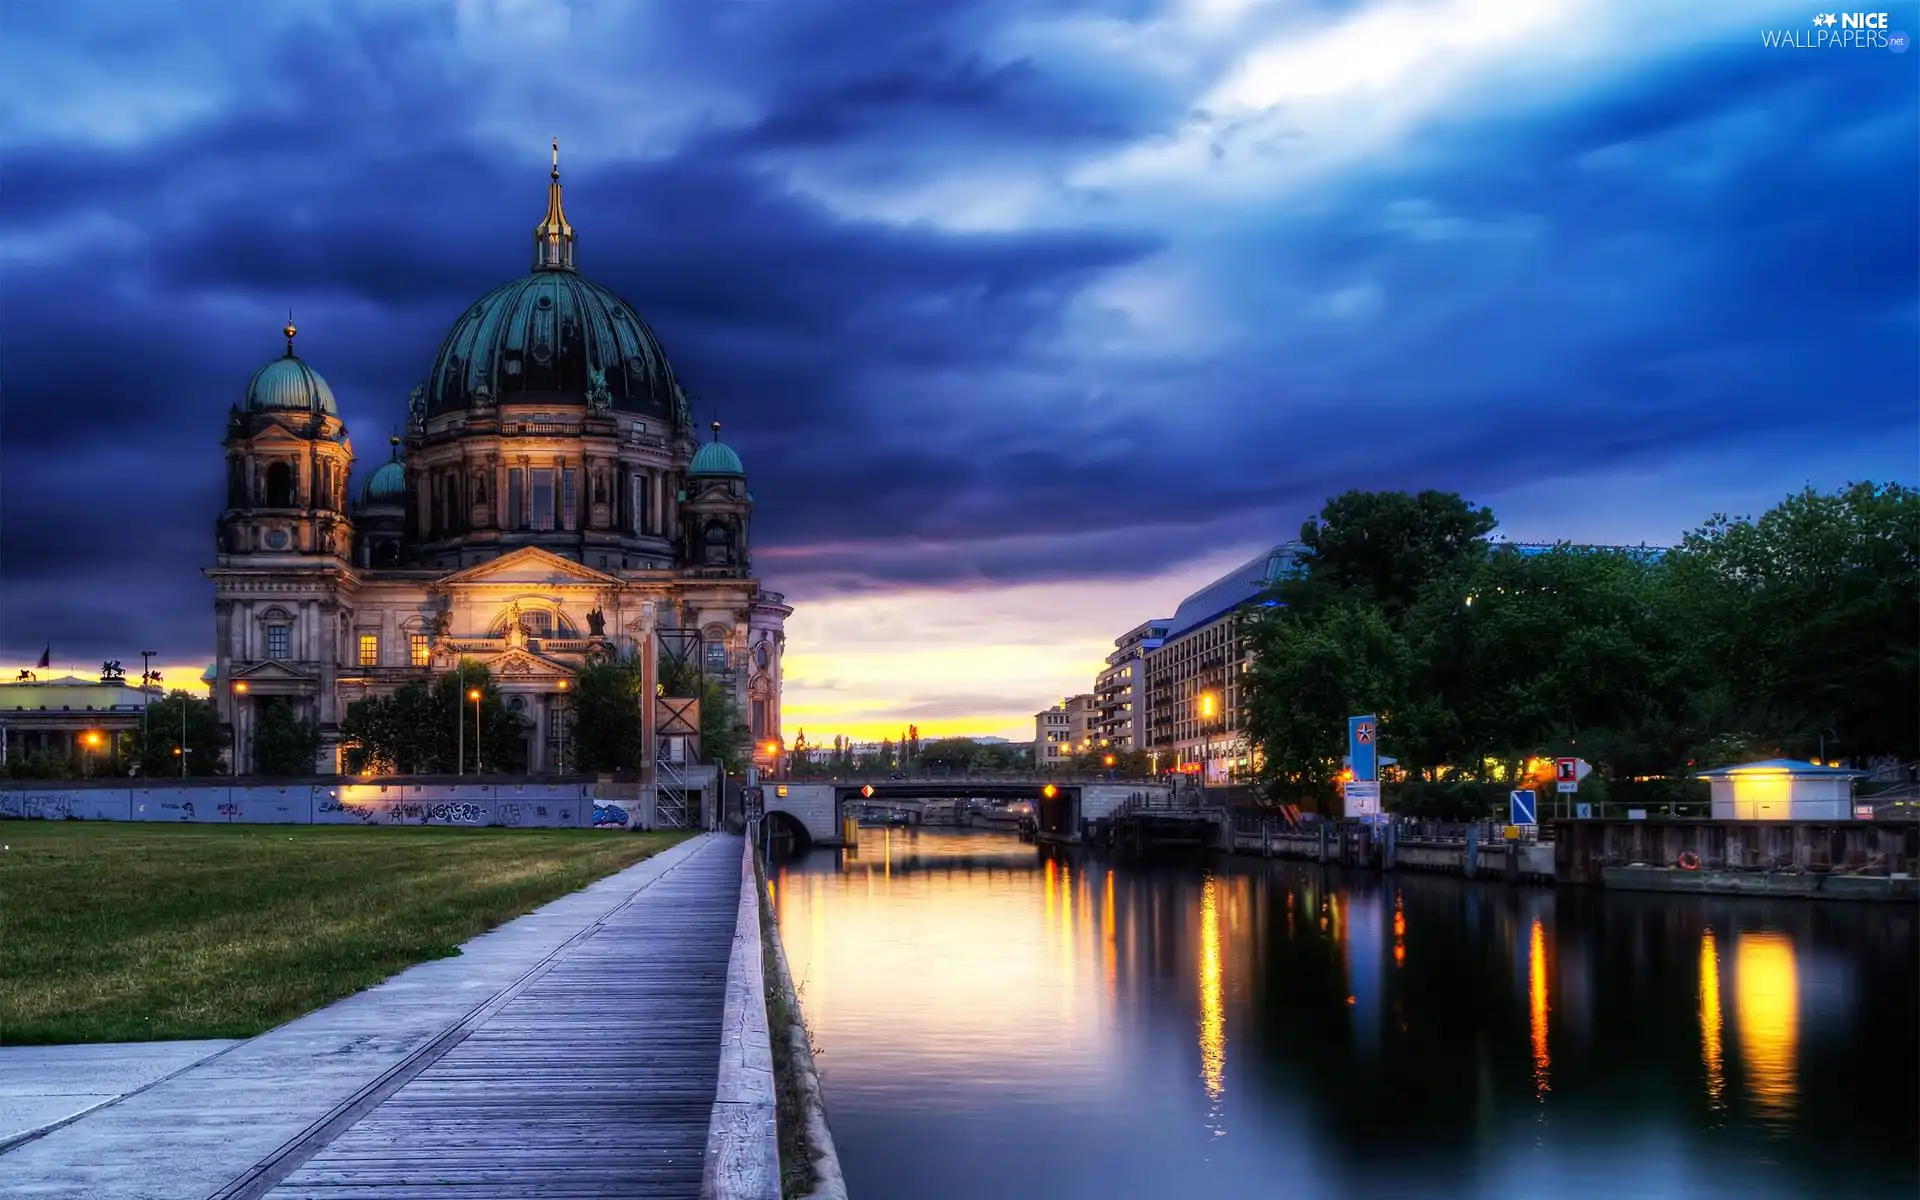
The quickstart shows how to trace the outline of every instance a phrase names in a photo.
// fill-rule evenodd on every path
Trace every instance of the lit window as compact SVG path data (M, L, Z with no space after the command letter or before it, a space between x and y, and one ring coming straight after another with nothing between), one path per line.
M569 468L563 471L563 490L562 523L564 528L573 529L578 527L578 482L579 474L577 469Z
M707 670L715 672L725 672L728 668L728 659L727 650L723 641L708 641L705 646L706 662Z
M412 667L426 667L430 665L430 638L424 634L409 634L409 662Z
M377 633L361 633L358 638L358 662L361 667L373 667L379 665L379 637Z
M290 658L290 628L284 625L270 625L266 630L267 658L274 660L284 660Z

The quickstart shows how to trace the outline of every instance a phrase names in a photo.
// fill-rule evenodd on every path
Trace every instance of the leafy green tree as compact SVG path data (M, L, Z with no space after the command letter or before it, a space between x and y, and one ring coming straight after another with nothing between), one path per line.
M589 664L577 675L573 689L575 756L582 771L629 772L641 770L649 759L643 727L644 705L653 702L645 693L643 664L637 656L630 656Z
M466 661L463 670L448 671L429 683L411 680L389 696L364 699L350 705L341 726L348 772L356 774L455 774L478 765L487 774L525 773L527 725L508 708L484 665ZM476 729L474 693L479 693L479 721Z
M1920 756L1920 580L1920 491L1896 484L1857 483L1827 495L1806 488L1754 520L1717 515L1687 537L1670 557L1673 576L1668 615L1689 651L1685 683L1693 698L1689 716L1698 747L1725 736L1798 755L1813 754L1825 729L1830 754Z
M300 717L286 700L275 697L260 697L254 702L252 746L252 766L254 775L303 777L315 774L320 737L315 723Z
M717 680L709 678L704 681L701 703L701 729L700 752L703 760L721 764L727 772L736 774L744 771L749 757L751 730L742 718L739 706L730 690Z
M228 739L212 702L177 689L148 705L142 727L136 727L130 740L130 759L137 765L139 775L150 777L180 776L184 757L187 776L211 776L225 773L224 753Z
M1261 750L1261 777L1277 800L1332 807L1347 738L1347 716L1368 711L1380 717L1383 750L1395 733L1394 713L1405 700L1413 662L1407 643L1377 607L1355 600L1344 600L1309 614L1279 608L1267 610L1248 623L1255 657L1246 678L1248 735Z
M1459 583L1487 556L1489 535L1497 523L1491 509L1474 506L1457 494L1429 490L1418 493L1351 491L1328 501L1318 516L1304 523L1300 536L1308 551L1305 574L1282 588L1282 596L1290 607L1307 610L1343 599L1374 604L1396 624L1429 588Z

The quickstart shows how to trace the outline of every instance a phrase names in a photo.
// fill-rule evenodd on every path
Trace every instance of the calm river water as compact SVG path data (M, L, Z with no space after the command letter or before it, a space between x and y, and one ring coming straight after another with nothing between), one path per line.
M1653 897L1526 888L1417 875L1374 876L1240 857L1206 866L1140 868L1045 852L991 832L869 829L856 852L818 850L774 868L775 907L816 1042L835 1141L855 1200L1436 1196L1911 1197L1920 1193L1920 932L1913 907Z

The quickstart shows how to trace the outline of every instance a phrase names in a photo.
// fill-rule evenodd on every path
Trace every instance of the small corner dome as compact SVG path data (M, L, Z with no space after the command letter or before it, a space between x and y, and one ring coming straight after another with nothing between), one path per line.
M690 476L745 476L743 464L737 453L724 443L715 440L702 445L693 458L688 472Z
M325 380L303 361L290 353L270 362L255 373L248 386L243 407L248 411L311 412L337 416L337 407L334 395Z
M399 501L404 498L406 488L405 469L399 461L390 461L383 464L369 476L363 488L362 498L365 503L373 504Z

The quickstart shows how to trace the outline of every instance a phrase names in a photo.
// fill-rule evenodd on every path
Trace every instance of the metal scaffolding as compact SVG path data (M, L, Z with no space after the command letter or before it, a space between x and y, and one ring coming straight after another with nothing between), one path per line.
M657 630L659 685L655 765L655 824L661 828L687 829L698 825L700 814L691 799L691 782L700 763L700 708L704 690L704 668L699 631L664 627Z

